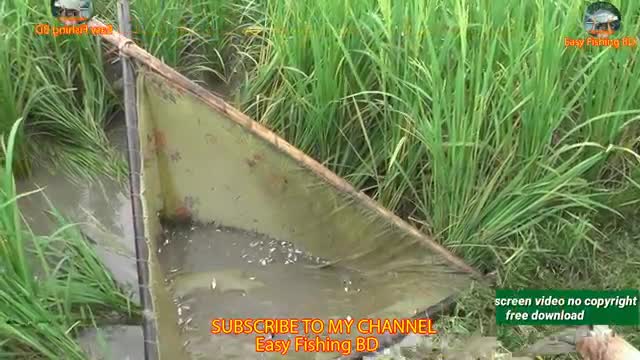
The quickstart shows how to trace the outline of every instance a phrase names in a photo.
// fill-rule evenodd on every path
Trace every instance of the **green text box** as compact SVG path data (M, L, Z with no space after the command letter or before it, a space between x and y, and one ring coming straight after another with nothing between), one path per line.
M496 311L496 324L502 325L640 325L640 290L636 289L614 290L589 290L529 289L518 290L506 289L497 289L495 301Z

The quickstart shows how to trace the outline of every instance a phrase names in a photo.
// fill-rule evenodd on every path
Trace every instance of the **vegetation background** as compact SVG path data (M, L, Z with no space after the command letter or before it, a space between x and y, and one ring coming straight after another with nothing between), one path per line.
M640 288L640 224L637 205L640 200L640 88L637 48L564 48L564 37L583 37L582 20L587 1L429 0L294 1L290 0L132 0L135 40L155 56L216 91L222 91L239 107L418 227L477 268L487 272L497 270L499 287ZM126 169L104 133L122 103L112 83L109 50L98 38L87 36L37 36L33 26L51 22L49 0L6 0L0 3L0 130L5 138L0 218L0 353L24 357L32 353L47 358L83 358L73 338L75 328L106 321L103 309L136 315L77 231L60 217L60 231L44 239L26 230L20 220L12 177L28 176L31 167L42 164L69 171L81 178L98 174L121 177ZM554 329L527 327L494 328L491 290L473 289L455 314L444 321L448 335L495 334L513 351ZM640 2L613 1L623 14L622 37L640 34ZM115 24L115 1L94 2L96 15ZM620 329L634 345L640 346L639 329ZM35 252L38 266L27 261ZM36 281L33 276L36 268L43 272Z

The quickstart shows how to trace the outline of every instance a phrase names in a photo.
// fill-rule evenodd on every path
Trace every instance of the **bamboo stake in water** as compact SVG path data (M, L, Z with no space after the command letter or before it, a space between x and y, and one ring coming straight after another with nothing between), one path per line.
M138 124L135 87L135 78L132 67L126 54L120 51L120 55L123 71L123 76L125 115L127 131L130 193L131 199L138 277L140 297L140 301L143 308L143 331L145 360L154 360L158 359L157 348L157 337L154 318L153 304L150 294L149 286L148 249L145 241L142 211L140 179L140 147L138 133ZM128 0L119 0L118 5L119 25L120 33L131 39L131 28L129 16L129 5Z

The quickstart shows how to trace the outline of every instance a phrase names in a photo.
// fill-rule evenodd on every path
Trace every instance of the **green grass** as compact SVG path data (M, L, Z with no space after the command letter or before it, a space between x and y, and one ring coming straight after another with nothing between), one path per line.
M24 226L16 200L20 195L15 193L14 176L26 176L35 162L83 176L102 174L119 176L124 174L123 162L114 153L103 130L108 115L118 103L104 77L97 39L89 37L56 37L34 35L34 24L51 22L47 12L51 2L44 0L18 1L11 0L0 3L0 134L8 143L1 155L3 180L0 189L0 338L0 357L25 358L33 357L83 359L83 354L74 339L78 330L104 320L113 310L124 316L132 316L136 313L78 230L53 210L48 214L59 224L59 230L48 236L37 236Z
M124 175L124 163L111 147L104 130L111 113L120 105L104 73L101 45L97 38L86 36L39 36L33 33L37 23L54 24L48 13L50 0L11 0L0 4L0 134L7 136L12 129L10 143L1 160L5 167L0 213L0 357L18 358L85 359L75 339L78 329L108 321L115 311L121 318L137 314L77 229L66 222L53 211L50 215L59 221L59 230L49 236L36 236L22 225L17 204L13 176L27 176L33 166L48 166L78 176L110 175L116 177ZM218 21L221 14L208 11L206 2L199 5L193 2L186 13L181 3L174 1L166 7L164 12L158 12L157 1L137 1L133 7L135 24L147 27L137 40L143 41L158 56L189 74L206 71L203 58L213 68L220 57L212 44L183 24L167 27L163 33L158 30L170 19L181 19L200 31L208 27L211 21ZM115 14L105 11L99 14L113 20ZM23 126L14 126L14 120L24 118ZM114 1L110 5L103 4L102 10L113 9Z
M0 100L0 131L6 134L15 119L25 118L25 131L18 136L17 156L20 172L28 171L30 163L44 155L54 158L57 167L65 167L82 175L99 173L122 174L124 164L115 158L103 130L107 116L116 104L114 97L105 81L97 38L87 36L40 36L35 34L35 25L39 23L51 23L49 12L50 0L10 0L0 4Z
M595 288L638 287L638 226L627 236L615 222L631 222L638 199L640 88L635 49L565 49L563 37L582 37L581 18L587 3L566 1L517 3L506 1L411 0L402 2L325 0L312 2L266 1L261 4L247 3L244 26L261 29L244 40L245 63L252 64L239 94L243 109L389 207L403 215L482 271L499 270L499 287L584 287ZM492 323L491 313L473 312L478 316L459 318L474 329ZM640 15L640 5L634 2L616 2L626 20ZM499 330L509 346L515 346L523 333L517 328ZM623 31L629 37L640 33L638 22L627 20Z
M138 312L131 305L128 299L120 290L76 227L68 223L52 209L50 214L59 226L58 230L48 236L37 236L24 226L17 203L17 199L30 194L16 194L12 165L13 149L21 124L21 119L12 128L7 141L3 146L6 164L2 169L0 192L0 337L0 353L11 358L27 358L34 354L51 359L85 359L84 355L74 339L77 330L90 326L108 316L112 311L133 316Z
M139 44L143 44L145 49L164 62L180 71L194 80L204 80L207 76L224 80L227 76L222 52L226 38L220 34L227 33L232 25L231 13L227 1L217 0L191 0L187 2L176 0L133 0L131 4L133 37Z
M25 131L17 136L16 172L20 175L28 172L34 162L44 158L49 166L52 159L55 168L61 168L84 177L105 173L116 177L124 175L124 163L111 148L103 130L111 113L122 105L114 93L105 75L102 48L97 38L90 36L40 36L35 33L35 25L41 23L59 26L49 15L50 0L10 0L0 4L0 107L0 132L6 133L15 118L25 118ZM188 5L176 0L134 0L131 5L134 36L135 40L143 44L154 55L188 75L206 80L212 78L226 79L227 75L219 48L223 48L224 34L231 25L224 16L230 13L224 1L190 1ZM96 3L95 13L103 19L116 23L116 1ZM47 146L32 146L36 142Z
M517 268L545 260L550 267L563 265L569 257L591 256L599 248L594 222L598 213L623 210L605 202L616 192L639 185L629 179L640 158L633 150L638 146L640 112L639 85L631 75L638 71L631 48L618 51L595 49L579 51L563 48L563 36L582 36L580 25L582 4L531 2L525 5L485 0L472 6L456 1L364 2L348 3L328 0L317 2L268 2L261 25L268 34L252 51L258 66L250 73L243 89L244 109L390 207L424 224L426 230L483 270ZM623 9L627 15L638 13L639 7L631 3ZM522 281L515 272L505 272L505 280ZM552 236L573 237L570 245ZM633 34L640 29L626 29Z

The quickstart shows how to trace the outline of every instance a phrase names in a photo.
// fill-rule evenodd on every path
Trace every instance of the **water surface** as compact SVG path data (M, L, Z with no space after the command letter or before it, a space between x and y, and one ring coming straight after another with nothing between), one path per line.
M210 322L212 318L362 318L392 304L395 298L392 285L397 274L379 274L374 277L368 277L358 271L335 265L295 247L292 243L281 241L260 234L213 225L180 225L165 228L163 242L159 250L159 259L166 277L166 283L173 297L185 346L194 359L259 359L265 357L255 352L255 336L210 335ZM315 358L311 353L291 353L286 358ZM344 339L346 335L333 335L333 339ZM275 338L282 338L288 335L274 334Z

